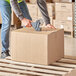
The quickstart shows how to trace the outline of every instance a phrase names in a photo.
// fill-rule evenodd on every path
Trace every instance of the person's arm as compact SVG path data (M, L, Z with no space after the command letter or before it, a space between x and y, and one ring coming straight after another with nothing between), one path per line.
M21 11L19 5L18 7L18 3L17 0L10 0L11 5L13 9L13 10L18 18L19 18L21 21L24 17Z
M46 0L37 0L37 3L39 7L41 13L46 24L46 25L49 24L50 24L50 20L49 15L47 9Z
M54 26L50 24L50 20L47 8L46 1L47 0L37 0L37 3L41 12L46 25L48 26L46 27L56 28Z
M10 0L11 5L13 9L13 10L18 18L20 19L23 25L27 26L31 26L31 21L25 18L22 13L18 4L18 0Z

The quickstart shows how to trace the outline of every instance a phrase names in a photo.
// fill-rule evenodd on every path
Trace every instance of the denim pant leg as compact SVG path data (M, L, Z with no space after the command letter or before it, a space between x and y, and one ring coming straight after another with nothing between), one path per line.
M0 9L2 18L2 23L1 32L1 36L2 48L2 52L6 52L4 51L8 50L9 46L9 34L11 22L11 8L9 3L5 2L6 1L0 1L0 4L2 2L2 5L0 5Z
M19 4L20 10L21 10L25 18L26 18L30 20L32 20L31 15L30 17L29 11L27 5L25 1L24 1L20 3Z

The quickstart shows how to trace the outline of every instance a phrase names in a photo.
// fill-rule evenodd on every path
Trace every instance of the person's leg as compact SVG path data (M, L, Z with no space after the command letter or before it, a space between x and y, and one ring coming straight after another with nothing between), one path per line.
M21 10L24 17L30 20L32 20L31 16L30 16L28 8L26 3L25 0L20 3L19 4L20 10Z
M47 26L48 23L49 24L50 24L50 20L47 9L46 0L37 0L37 3L42 14L44 20Z
M2 19L2 24L1 31L1 35L2 49L2 53L5 52L7 52L9 49L9 34L11 22L11 8L9 3L4 1L0 1L0 8Z

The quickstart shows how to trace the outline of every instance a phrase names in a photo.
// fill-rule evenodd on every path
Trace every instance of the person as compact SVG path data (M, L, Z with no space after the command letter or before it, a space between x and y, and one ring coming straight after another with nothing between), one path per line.
M25 17L21 11L20 8L18 5L17 1L19 1L19 0L10 0L12 7L17 17L19 17L20 20L20 19L23 25L30 27L30 26L34 26L34 23L33 24L31 24L31 21ZM41 11L44 20L47 27L49 27L55 29L55 27L53 25L51 25L51 23L50 23L50 18L49 18L48 11L47 11L46 0L37 0L37 4L39 6L40 11ZM38 24L38 26L40 26L40 22L38 21L37 25ZM22 6L23 7L23 6ZM36 26L36 25L35 25ZM39 28L39 27L38 28Z
M10 0L2 0L0 3L0 7L2 18L2 22L1 35L1 39L2 47L1 58L7 58L5 57L10 56L9 51L9 34L11 22L11 11ZM32 22L31 23L32 19L30 15L25 1L23 0L17 0L19 1L15 0L14 1L12 0L11 3L11 4L15 4L13 5L12 6L16 14L24 25L28 27L29 27L33 26L37 32L38 31L41 29L39 27L41 23L40 20L35 21L37 22ZM40 8L41 9L42 9L41 12L43 16L45 19L44 19L46 23L46 24L49 28L49 25L52 29L53 28L55 27L50 24L50 19L48 15L48 12L47 11L45 13L45 10L47 10L47 7L46 7L46 3L47 2L43 1L45 3L44 7L45 6L44 8L46 9L44 9ZM38 5L42 4L40 5L44 5L43 4L39 2L37 1L39 3L41 4L39 4Z
M0 1L0 12L1 12L1 16L2 16L2 27L1 27L1 44L2 44L2 51L1 51L1 57L0 58L6 58L7 56L10 56L10 54L9 54L9 33L10 33L10 25L11 25L11 6L10 6L10 0L2 0ZM29 19L32 20L32 18L30 16L28 11L28 9L25 1L20 0L18 1L18 4L23 12L24 12L24 9L25 9L25 15L26 15L25 17ZM25 7L22 7L24 5ZM28 16L27 15L28 15ZM26 16L27 16L27 17Z

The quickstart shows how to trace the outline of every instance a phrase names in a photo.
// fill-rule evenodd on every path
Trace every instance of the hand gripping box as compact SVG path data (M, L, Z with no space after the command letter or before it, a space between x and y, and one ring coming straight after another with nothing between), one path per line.
M22 29L15 30L11 32L11 47L10 45L11 49L11 54L12 60L23 62L31 63L40 64L47 65L51 64L56 61L62 58L63 56L64 58L64 31L63 29L59 29L53 30L49 29L45 30L47 29L41 29L44 31L39 31L39 32L34 30L33 28L20 28Z

